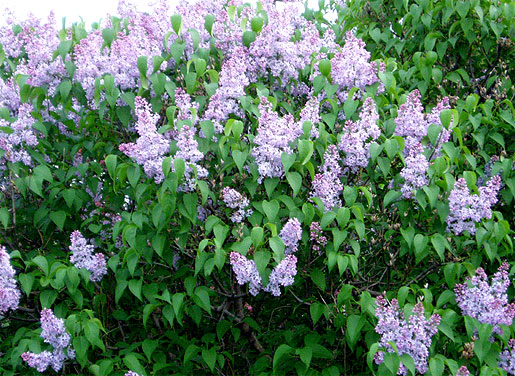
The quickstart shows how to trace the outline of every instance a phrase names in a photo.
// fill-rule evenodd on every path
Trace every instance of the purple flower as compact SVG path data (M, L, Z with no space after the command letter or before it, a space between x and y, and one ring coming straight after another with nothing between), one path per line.
M480 322L489 324L493 326L493 332L502 335L502 331L499 325L511 325L515 316L515 303L508 304L508 297L506 292L511 283L508 272L509 267L508 263L503 263L492 277L491 283L488 282L488 277L482 268L477 268L475 277L467 278L468 283L460 284L456 285L454 290L456 297L456 301L463 314L476 319Z
M141 376L141 375L132 371L130 371L128 372L123 376Z
M313 222L310 226L310 239L312 242L312 249L319 252L321 251L321 249L325 247L327 243L327 238L323 234L322 230L319 223L317 222Z
M343 134L340 140L339 149L345 152L346 157L343 161L343 165L348 166L353 172L357 172L361 168L367 167L370 156L369 149L371 141L379 138L381 132L377 124L379 117L375 103L371 97L365 99L360 115L360 120L354 122L350 120L347 121L343 130Z
M459 178L449 196L449 204L450 212L446 221L448 226L448 231L451 231L458 235L464 231L474 234L476 230L475 224L480 222L482 218L490 219L492 215L491 207L497 202L497 194L501 187L501 180L500 176L496 175L489 180L486 185L479 188L479 195L471 195L466 182L464 178Z
M235 252L230 252L230 262L234 273L235 273L238 284L243 285L249 281L249 292L254 296L256 296L262 288L261 278L259 274L254 260L249 260L244 256L239 253Z
M194 167L197 173L197 179L206 178L209 172L202 166L198 164L205 156L198 150L198 142L194 139L195 133L195 129L184 124L177 135L177 146L179 149L175 155L174 159L180 158L185 162L184 181L178 188L179 191L190 192L195 189L195 182Z
M294 282L294 277L297 273L296 265L297 263L297 259L294 255L290 255L285 256L285 257L272 271L269 277L269 282L264 290L271 293L272 295L277 297L281 295L280 286L291 286Z
M65 360L75 358L75 352L70 343L72 338L66 331L64 324L64 320L56 317L51 310L46 308L41 311L41 325L42 331L41 336L45 343L50 344L53 348L52 352L47 351L37 354L26 352L21 355L22 359L32 368L36 368L39 372L43 372L50 366L57 372L61 370Z
M498 366L504 370L511 375L515 375L515 339L510 339L508 344L508 348L504 349L499 356Z
M461 366L458 370L456 376L470 376L470 373L466 366Z
M311 198L318 197L322 200L326 212L336 208L340 208L342 204L340 197L343 191L343 185L341 182L340 178L343 174L341 166L339 164L340 160L340 156L336 146L334 145L329 145L324 155L324 162L323 166L319 168L320 173L316 174L312 183L312 189Z
M77 230L70 235L71 245L69 248L72 253L70 257L70 262L75 265L79 269L85 269L91 272L90 279L92 281L97 282L101 281L104 275L107 274L107 270L105 256L100 253L93 254L94 246L88 243L87 241L80 232Z
M142 166L145 172L149 178L153 178L159 185L164 179L164 175L162 169L162 163L164 159L164 155L169 152L169 146L170 142L162 135L157 132L156 126L159 119L158 115L152 113L150 106L142 97L135 97L135 108L137 120L136 127L139 137L135 143L125 143L120 145L119 149L129 157L135 159L136 163Z
M384 352L385 351L393 353L394 349L388 342L394 342L397 348L398 355L407 354L413 358L416 370L423 375L428 370L427 361L432 336L437 333L437 328L441 319L439 315L433 314L428 321L425 317L424 307L421 302L417 303L414 307L411 315L407 320L396 299L393 299L390 304L383 296L379 296L376 301L377 305L376 314L378 321L375 329L377 333L381 335L379 345L384 351L376 352L374 359L377 365L384 361ZM400 367L397 374L402 375L407 375L407 368L401 363Z
M281 231L279 236L284 241L285 247L284 254L287 255L292 254L296 252L298 248L298 243L302 238L302 228L300 223L297 218L291 218L283 227Z
M252 215L253 211L252 209L247 209L250 203L249 199L242 195L237 191L229 187L225 187L222 191L223 200L228 207L232 209L237 209L237 211L232 214L230 218L233 223L240 223L248 216Z
M9 310L16 310L18 307L21 294L16 285L15 275L15 271L10 262L10 256L4 246L0 246L0 314L3 314Z

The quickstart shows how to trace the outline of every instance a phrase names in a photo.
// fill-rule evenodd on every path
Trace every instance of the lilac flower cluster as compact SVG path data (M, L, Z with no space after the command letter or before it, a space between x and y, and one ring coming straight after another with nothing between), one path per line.
M298 249L298 244L302 237L302 228L300 223L297 218L291 218L283 227L281 231L279 236L284 241L285 247L284 254L289 255L295 253Z
M281 296L280 286L284 286L284 287L292 285L294 282L294 278L297 273L296 265L297 263L297 259L295 255L289 254L273 269L269 277L269 282L264 289L266 292L270 292L274 296Z
M77 230L70 235L71 245L69 248L72 253L70 257L70 262L75 265L79 269L85 269L91 272L90 279L92 281L97 282L101 281L103 277L107 272L106 261L104 255L100 253L93 254L94 246L88 243L87 241L80 232Z
M458 370L456 376L470 376L470 372L466 366L461 366Z
M456 301L463 314L476 319L480 322L489 324L493 326L493 332L502 335L502 331L499 325L511 325L515 316L515 303L508 304L508 297L506 292L511 283L508 272L509 267L508 263L503 263L498 270L493 276L490 285L487 276L482 268L477 268L475 276L467 279L469 283L460 284L456 285L455 289Z
M508 348L504 349L499 356L498 366L511 375L515 375L515 339L510 339L508 344Z
M262 288L262 284L261 279L254 260L249 260L244 256L239 253L235 252L230 252L230 262L234 273L235 273L238 284L243 285L248 282L249 284L249 292L254 296L256 296Z
M365 99L360 115L360 120L356 121L348 120L345 124L339 145L339 149L345 152L345 158L342 165L348 166L353 172L357 172L361 168L366 168L370 159L369 146L371 141L379 138L381 132L377 124L379 117L375 103L371 97Z
M240 223L248 216L252 215L253 211L252 209L247 209L250 203L249 199L241 194L237 191L229 187L225 187L222 191L223 200L228 207L232 209L237 209L237 211L232 214L230 218L233 223Z
M310 226L310 239L312 242L312 249L318 252L322 252L321 251L327 244L327 238L323 233L320 224L317 222L312 222Z
M419 90L415 90L407 96L406 102L399 107L397 118L395 120L396 126L395 135L403 137L405 141L404 155L405 157L405 166L400 175L404 178L404 184L401 189L404 198L412 198L414 191L428 184L427 173L429 163L425 154L426 149L422 143L422 139L427 135L428 129L431 124L437 124L441 125L440 114L444 109L450 108L448 98L444 98L433 109L431 113L425 115L421 100ZM437 156L443 143L449 140L451 131L442 126L442 129L436 145L427 144L427 149L433 158Z
M71 345L71 337L66 331L64 324L64 320L57 318L51 310L46 308L41 311L41 325L42 331L41 336L45 343L49 344L53 347L53 351L44 351L38 354L26 352L21 355L22 359L27 362L30 367L35 368L40 372L44 372L50 365L58 373L62 368L65 360L75 358L75 351Z
M383 363L384 359L384 350L391 353L395 351L389 342L395 343L399 357L403 354L407 354L413 358L417 372L423 374L428 371L427 360L432 336L437 333L441 318L438 314L433 314L428 321L425 317L424 305L420 302L416 304L410 317L406 320L403 312L399 306L398 302L395 298L389 303L383 296L379 296L376 301L377 305L376 314L378 321L375 331L382 336L379 345L383 350L376 353L374 359L377 365ZM408 371L405 365L401 363L397 375L406 375Z
M181 158L185 163L184 182L177 188L181 191L190 192L195 189L195 177L194 170L196 170L196 175L198 179L206 178L209 172L202 166L198 164L205 156L198 150L198 143L195 139L195 129L187 125L183 125L177 136L177 144L178 150L173 159Z
M192 125L196 124L198 120L198 116L193 117L193 112L197 113L199 108L199 103L195 102L192 102L190 95L183 90L185 89L178 87L175 92L175 104L179 110L177 118L179 120L192 120Z
M132 371L127 372L124 376L143 376L139 374Z
M0 246L0 314L3 314L9 310L16 310L18 307L21 294L16 285L15 275L15 271L10 262L10 256L4 246Z
M87 98L92 101L94 96L95 86L95 80L106 74L113 75L115 84L123 90L139 87L140 83L140 74L137 64L139 56L148 56L148 76L152 71L152 56L161 56L163 39L169 28L169 10L165 1L160 1L158 5L153 7L150 14L138 12L125 1L120 1L118 11L121 17L127 19L127 29L119 32L109 47L105 46L101 30L112 26L109 16L100 29L91 31L86 38L81 39L80 43L74 47L74 62L77 68L74 77L82 86L86 93ZM166 70L167 64L163 63L159 70Z
M337 147L334 145L329 145L324 155L324 165L319 169L319 173L315 175L312 184L312 189L311 198L318 197L323 201L325 212L342 206L342 202L340 197L343 191L343 185L340 179L343 173L340 164L339 166L340 156Z
M0 119L0 127L6 127L11 129L12 133L5 133L0 130L0 149L4 150L4 155L0 160L4 159L12 163L21 162L29 166L31 165L31 158L27 151L23 149L23 145L30 146L35 146L39 143L32 128L32 124L36 121L32 117L31 112L33 109L31 104L21 104L18 109L18 118L11 124L4 119ZM0 167L0 170L4 168L6 167Z
M354 87L359 88L362 93L366 87L375 83L379 82L377 64L370 62L370 53L366 50L364 42L349 31L346 33L345 44L340 51L336 52L331 60L331 76L333 83L339 85L341 90L337 94L341 102L346 101L348 90Z
M501 187L501 179L499 175L495 175L483 186L479 187L479 195L471 195L465 179L461 178L456 182L454 187L449 196L449 204L450 212L446 221L448 226L448 231L452 231L457 235L465 231L474 234L476 230L475 224L480 222L484 218L490 219L492 215L491 207L497 202L497 195Z
M150 106L142 97L135 97L135 108L137 120L136 127L139 137L135 143L128 143L120 144L119 149L129 157L135 159L138 164L142 166L145 172L149 178L153 178L158 184L162 182L164 178L162 167L162 163L164 159L164 155L169 152L170 142L162 135L157 132L157 123L159 119L158 115L152 113Z
M260 115L258 122L257 134L253 141L256 146L252 149L252 154L257 164L261 182L264 177L281 177L285 174L281 159L282 153L292 154L293 150L289 145L302 134L302 126L295 122L293 116L289 114L282 118L273 110L271 105L265 97L262 97L259 107Z

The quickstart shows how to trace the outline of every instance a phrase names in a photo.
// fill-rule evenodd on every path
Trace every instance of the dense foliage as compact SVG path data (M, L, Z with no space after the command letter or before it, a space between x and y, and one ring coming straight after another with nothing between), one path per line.
M7 26L0 26L0 372L4 375L60 374L67 375L186 375L190 374L407 375L515 375L513 220L515 191L515 91L515 3L508 1L355 0L321 3L321 11L303 10L299 3L202 1L170 8L163 0L147 15L121 0L117 16L109 16L88 31L82 23L58 31L53 18L17 20L7 15Z

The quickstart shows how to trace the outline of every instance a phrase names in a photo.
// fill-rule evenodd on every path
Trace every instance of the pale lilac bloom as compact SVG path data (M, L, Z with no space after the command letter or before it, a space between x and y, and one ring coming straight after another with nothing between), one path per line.
M324 235L320 225L319 222L312 222L310 226L310 239L312 242L312 249L318 252L322 252L321 251L327 244L327 237Z
M456 285L454 290L456 297L456 301L461 310L463 315L469 316L478 320L479 322L489 324L493 326L493 332L502 336L502 330L499 325L512 325L515 314L515 303L508 304L508 299L507 290L511 284L508 271L509 267L508 263L503 263L496 273L492 276L491 283L488 282L488 277L482 268L477 268L475 277L467 278L467 282Z
M252 215L253 211L252 209L247 209L250 203L249 199L241 194L237 191L229 187L225 187L222 191L223 200L228 207L232 209L237 209L237 211L232 214L230 218L233 223L240 223L248 216Z
M337 147L334 145L329 145L324 155L324 164L319 169L320 173L316 174L313 180L311 198L318 197L322 200L326 212L342 206L341 195L343 191L343 185L340 179L343 173L340 163L340 156Z
M466 366L463 366L458 369L456 376L470 376L470 373Z
M94 245L88 243L87 241L80 232L77 230L70 235L71 245L69 248L72 253L70 257L70 262L75 265L79 269L85 269L91 272L90 279L92 281L97 282L101 281L104 275L107 274L107 270L105 256L100 253L93 254L94 249Z
M230 252L230 261L233 271L235 274L237 281L239 285L244 285L245 283L249 283L249 292L254 296L256 296L262 288L262 282L254 260L249 260L244 256L239 253L235 252Z
M207 177L208 171L198 163L205 157L198 149L198 143L195 139L195 129L187 125L183 125L177 136L177 146L179 149L174 156L174 159L180 158L185 162L184 181L178 188L179 191L190 192L195 189L195 180L194 167L197 173L197 178L201 179ZM171 169L175 171L175 166Z
M381 132L377 124L379 117L375 103L371 97L365 99L360 115L360 119L356 122L349 120L345 123L342 136L339 145L339 149L345 152L345 158L342 165L348 166L353 172L357 172L361 168L366 168L370 157L369 149L370 147L370 142L379 138Z
M382 350L376 353L374 359L377 365L383 363L384 359L384 351L392 353L395 351L389 342L395 342L399 356L407 354L413 358L417 372L424 374L428 371L427 360L432 340L431 339L437 332L441 317L434 313L428 320L425 318L424 305L420 302L416 304L410 317L406 319L404 313L399 306L398 302L395 298L389 303L383 296L379 296L376 301L377 305L376 314L378 321L375 329L377 333L381 335L379 345ZM408 370L405 365L401 363L397 375L407 375Z
M44 372L50 365L57 373L61 370L65 360L75 358L75 351L71 345L71 338L64 325L64 320L56 317L52 310L44 308L41 312L41 325L42 331L41 336L45 343L49 344L53 347L53 351L44 351L38 354L26 352L21 355L22 359L27 362L30 367L35 368L40 372Z
M502 368L505 371L510 375L515 375L515 339L510 339L508 344L508 348L504 349L499 356L498 367Z
M124 376L143 376L139 374L132 371L127 372Z
M119 149L131 158L135 159L136 163L142 166L145 172L149 178L154 178L155 182L159 184L164 180L164 175L162 169L162 164L164 157L169 151L170 142L162 135L157 132L157 124L159 120L159 115L153 113L149 105L146 100L140 97L135 97L135 109L137 120L136 127L139 137L135 143L124 143L120 144Z
M283 227L279 235L284 242L285 246L284 254L287 255L295 253L297 251L299 242L302 238L302 228L300 223L297 218L291 218Z
M280 286L284 286L284 287L292 285L294 282L294 277L297 273L296 265L297 263L297 259L293 254L289 254L273 269L269 277L269 281L267 285L264 290L271 293L274 296L281 296Z
M476 230L476 223L478 223L484 218L490 219L492 215L491 207L497 202L497 195L501 187L501 179L499 175L495 175L488 181L486 185L479 188L479 195L472 195L464 178L459 178L449 196L449 204L450 212L446 221L448 226L448 231L452 231L457 235L465 231L474 234Z
M4 246L0 246L0 314L4 314L9 310L16 310L18 307L21 294L17 286L15 278L15 271L10 262L10 256Z

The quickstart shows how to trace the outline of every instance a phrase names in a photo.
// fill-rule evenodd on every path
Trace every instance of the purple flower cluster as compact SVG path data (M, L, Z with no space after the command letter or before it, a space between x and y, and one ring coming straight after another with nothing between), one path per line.
M18 118L11 124L4 119L0 119L0 127L6 127L11 129L12 133L5 133L0 130L0 149L4 150L4 156L1 158L13 163L17 162L21 162L29 166L31 165L31 158L27 151L23 149L23 145L30 146L35 146L39 143L32 128L32 124L36 121L32 117L31 112L33 109L31 104L21 104L18 109ZM0 166L0 170L4 168Z
M198 164L205 156L198 150L198 143L195 139L195 129L187 125L183 125L177 136L177 144L178 150L173 159L181 158L185 163L184 182L177 188L181 191L190 192L195 189L195 177L194 170L196 170L196 175L198 179L206 178L209 172L202 166Z
M175 92L175 104L179 110L177 118L179 120L191 120L193 125L197 124L198 116L194 116L198 111L199 107L199 103L195 102L192 102L190 95L184 91L185 90L179 87Z
M237 209L237 211L232 214L230 218L233 223L240 223L248 216L252 215L253 211L252 209L247 209L250 203L249 199L241 194L237 191L229 187L225 187L222 191L223 200L228 207L232 209Z
M369 149L369 145L372 140L376 140L380 136L381 132L377 124L379 117L375 103L371 97L365 99L360 115L360 119L355 122L349 119L345 124L339 145L339 149L345 152L345 158L342 165L348 166L353 172L357 172L361 168L366 168L370 157Z
M285 174L281 159L282 153L293 154L290 144L298 138L302 133L302 125L294 121L293 115L289 114L282 118L273 110L271 105L265 97L262 97L259 107L260 114L256 137L252 140L256 146L252 149L252 154L257 164L260 177L260 181L266 177L281 177Z
M340 156L337 147L334 145L329 145L324 155L324 165L319 169L319 173L315 175L312 184L312 189L311 198L318 197L323 201L325 211L329 211L335 208L340 208L342 204L340 197L343 191L343 185L340 179L343 173L340 164Z
M495 175L483 186L479 188L479 195L471 195L465 179L461 178L456 182L454 187L449 196L449 204L450 212L446 221L448 226L448 231L451 231L458 235L465 231L474 234L476 230L475 224L480 222L484 218L490 219L492 215L491 207L497 202L497 195L501 187L501 179L499 175Z
M441 125L440 114L444 109L450 108L448 98L445 98L436 105L430 114L424 114L424 109L421 102L421 97L418 90L414 90L407 97L406 103L402 104L399 108L398 115L395 120L396 126L395 135L403 137L405 141L404 155L405 157L405 166L400 175L404 178L404 184L401 189L404 198L412 198L414 191L428 184L427 173L429 163L425 154L426 149L422 143L422 139L427 136L428 129L431 124L436 124ZM446 129L442 125L442 129L436 145L427 144L427 149L430 151L433 158L437 156L443 143L449 140L451 131Z
M249 284L249 292L254 296L256 296L262 288L262 284L261 279L254 260L249 260L244 256L239 253L235 252L230 252L230 262L234 273L235 273L238 284L243 285L248 282Z
M310 239L312 242L312 249L318 252L322 252L321 251L327 244L327 238L323 233L320 224L317 222L313 222L310 226Z
M508 297L506 292L511 283L508 272L509 267L508 263L503 263L498 270L493 276L490 284L487 276L482 268L477 268L475 276L467 279L469 283L460 284L456 285L455 289L456 301L463 314L476 319L480 322L489 324L493 326L493 332L502 335L502 331L499 325L511 325L515 316L515 303L508 304Z
M266 292L270 292L274 296L281 296L280 286L284 286L284 287L292 285L294 282L294 278L297 273L296 265L297 263L297 259L295 255L289 254L273 269L269 277L269 282L264 289Z
M135 97L135 108L137 120L136 127L139 137L135 143L128 143L120 144L119 149L129 157L135 159L138 164L142 166L145 172L149 178L153 178L158 184L162 182L164 178L162 167L162 163L164 159L164 155L169 152L170 142L162 135L157 132L157 123L159 119L158 115L152 113L150 106L142 97Z
M75 265L79 269L85 269L91 272L90 279L92 281L97 282L101 281L103 277L107 272L106 261L104 255L100 253L93 254L94 248L93 244L88 244L87 240L83 236L77 229L70 235L71 245L69 248L72 253L70 257L70 262Z
M284 254L289 255L295 253L298 249L298 244L302 237L302 228L300 223L297 218L291 218L283 227L281 231L279 236L284 241L285 247Z
M511 375L515 375L515 339L510 339L508 344L508 348L504 349L499 356L498 366Z
M349 31L346 34L345 44L340 51L336 52L331 60L331 76L333 83L339 85L341 90L338 94L340 101L346 101L348 90L354 87L359 88L363 92L366 87L375 83L379 82L377 64L370 62L370 53L366 50L364 42Z
M0 314L3 314L9 310L16 310L18 307L21 294L16 285L15 275L15 271L10 262L10 256L4 246L0 246Z
M139 374L132 371L127 372L124 376L143 376Z
M423 374L428 371L427 361L432 336L437 333L441 318L438 314L433 314L428 321L425 317L424 305L420 302L414 306L412 314L407 320L396 299L393 299L390 304L383 296L379 296L376 301L377 305L376 314L378 321L375 331L382 336L379 345L383 350L376 353L374 359L377 364L381 364L384 360L384 351L392 353L395 351L389 342L395 343L399 357L403 354L407 354L413 358L417 372ZM406 367L401 363L400 367L397 374L402 375L406 375L408 371Z
M22 359L27 362L30 367L35 368L40 372L44 372L50 366L57 372L61 370L65 360L75 358L75 351L71 345L71 337L66 331L64 324L64 320L57 318L51 310L46 308L41 311L41 319L40 319L42 331L41 336L45 343L49 344L53 347L53 351L44 351L38 354L26 352L21 355Z
M458 369L456 376L470 376L470 373L467 367L465 366L463 366Z

